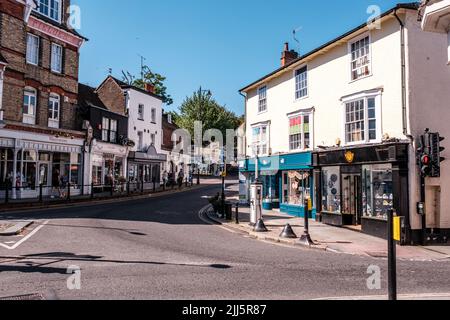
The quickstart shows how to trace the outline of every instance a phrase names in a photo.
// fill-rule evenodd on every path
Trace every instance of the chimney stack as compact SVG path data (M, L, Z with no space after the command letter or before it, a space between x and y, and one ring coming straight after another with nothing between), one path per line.
M295 51L293 50L289 50L289 43L286 42L284 46L284 51L282 52L281 65L283 67L287 65L298 58L299 54Z
M154 94L155 93L155 89L154 85L153 85L149 83L145 83L145 90L150 93Z

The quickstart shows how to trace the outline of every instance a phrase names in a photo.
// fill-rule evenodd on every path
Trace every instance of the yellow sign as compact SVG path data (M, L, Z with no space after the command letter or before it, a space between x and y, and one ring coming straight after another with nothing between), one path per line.
M313 206L312 199L308 199L308 210L311 211L313 210Z
M345 158L348 163L352 163L354 162L355 154L353 152L349 151L348 150L345 154Z
M393 237L395 241L401 241L401 217L394 217L394 220Z

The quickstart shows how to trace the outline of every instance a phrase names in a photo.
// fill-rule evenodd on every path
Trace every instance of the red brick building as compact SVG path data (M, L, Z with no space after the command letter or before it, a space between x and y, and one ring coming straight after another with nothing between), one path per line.
M50 195L52 186L59 179L72 185L74 193L80 192L84 177L82 170L84 151L85 133L81 131L81 123L77 116L79 57L79 50L85 39L69 26L69 14L70 0L0 0L0 80L0 91L2 98L0 105L0 189L5 189L6 183L13 183L12 196L18 198L35 197L40 184L44 185L44 192Z

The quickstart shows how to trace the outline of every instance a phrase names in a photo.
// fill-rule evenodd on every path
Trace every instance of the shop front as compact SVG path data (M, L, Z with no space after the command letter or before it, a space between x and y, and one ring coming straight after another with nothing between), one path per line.
M66 193L69 186L71 195L78 195L82 193L83 174L82 167L82 139L70 139L66 142L79 143L79 145L69 144L63 144L63 139L59 138L47 138L48 141L54 140L53 143L12 138L0 137L0 197L6 197L5 193L7 186L9 191L9 197L16 199L38 198L41 194L45 197L59 197ZM27 137L26 132L21 135ZM40 138L36 134L34 138Z
M161 184L161 167L167 160L167 156L163 154L158 154L155 148L151 145L146 153L142 152L130 152L128 159L128 180L131 187L137 190L150 190L154 188L159 188Z
M311 152L290 154L259 158L259 179L263 184L263 205L265 210L278 209L282 212L291 215L300 217L304 216L304 206L305 200L309 200L310 206L314 218L315 216L315 211L313 194L314 188L311 160ZM255 159L240 160L240 198L241 202L249 201L249 189L250 185L255 179Z
M92 146L92 149L90 157L91 171L91 182L94 187L94 191L98 192L110 190L111 186L124 189L126 182L126 178L128 147L119 145L95 141Z
M408 193L408 144L404 143L384 144L360 147L325 150L314 153L313 157L316 203L320 219L323 223L338 226L352 225L360 227L363 232L380 237L386 237L387 215L389 210L395 210L399 216L404 217L405 225L409 224Z

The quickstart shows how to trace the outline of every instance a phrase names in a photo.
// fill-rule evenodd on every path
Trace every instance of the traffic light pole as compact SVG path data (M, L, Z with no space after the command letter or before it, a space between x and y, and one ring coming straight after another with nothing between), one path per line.
M426 212L424 209L421 215L422 233L422 245L425 246L427 241L426 242L427 236L426 217ZM424 175L421 175L420 180L420 202L425 205L426 193L426 186L425 179Z

